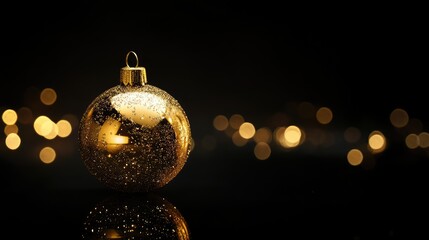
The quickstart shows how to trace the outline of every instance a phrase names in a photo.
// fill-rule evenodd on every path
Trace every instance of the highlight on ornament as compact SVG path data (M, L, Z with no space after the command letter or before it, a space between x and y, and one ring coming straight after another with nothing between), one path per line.
M81 119L79 129L79 146L82 159L89 172L105 185L118 191L133 192L147 192L164 186L177 176L184 166L190 154L192 142L190 123L184 110L177 100L165 91L147 83L146 69L140 66L136 52L129 51L125 59L125 66L121 68L119 85L113 87L103 92L90 103ZM129 56L134 56L136 64L133 68L129 66L128 60Z

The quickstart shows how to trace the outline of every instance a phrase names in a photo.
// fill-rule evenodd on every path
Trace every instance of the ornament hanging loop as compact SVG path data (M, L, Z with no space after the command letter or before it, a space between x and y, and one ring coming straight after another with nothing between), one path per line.
M133 51L129 51L126 56L126 66L129 67L130 67L128 61L129 55L132 54L134 55L136 62L135 68L136 66L137 68L139 64L139 60L137 54Z
M139 62L137 54L133 51L129 51L126 56L125 60L126 66L121 69L120 74L120 83L125 86L141 86L147 84L146 71L144 67L138 67ZM130 67L128 62L130 53L131 54L133 54L135 58L136 62L136 63L135 67Z

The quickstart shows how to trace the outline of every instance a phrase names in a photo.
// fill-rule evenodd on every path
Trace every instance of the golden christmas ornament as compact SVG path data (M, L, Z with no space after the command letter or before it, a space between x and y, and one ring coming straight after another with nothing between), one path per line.
M89 172L96 177L99 181L116 190L127 192L145 192L162 187L172 180L180 172L188 158L191 147L191 134L190 125L186 113L176 99L163 90L147 83L145 67L138 67L138 58L135 52L131 51L126 56L126 66L120 70L120 85L110 88L94 99L85 112L80 122L78 139L82 159ZM136 61L136 67L129 67L128 60L131 53Z

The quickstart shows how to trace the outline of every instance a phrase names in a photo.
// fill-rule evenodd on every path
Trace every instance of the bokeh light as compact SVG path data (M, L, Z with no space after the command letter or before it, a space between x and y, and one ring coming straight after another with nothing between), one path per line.
M248 139L244 139L243 136L242 138L238 131L237 131L233 133L232 138L233 143L237 146L241 147L246 145L248 141Z
M14 133L12 133L6 136L5 143L7 147L11 150L15 150L19 147L21 143L21 139L18 134Z
M351 149L347 154L347 159L349 164L353 166L357 166L361 164L363 160L363 156L362 152L358 149Z
M428 148L429 146L429 133L427 132L423 132L419 134L419 146L422 148Z
M18 118L18 116L15 110L11 109L8 109L3 112L2 117L3 122L7 125L14 125L16 122Z
M295 147L299 145L301 140L302 134L300 128L294 125L291 125L286 128L284 132L284 136L285 142L287 147Z
M318 109L316 113L316 118L319 123L324 124L328 124L332 121L333 117L333 114L331 110L327 107L322 107Z
M258 131L257 129L253 138L256 143L262 142L269 143L272 141L272 133L270 129L266 127L262 127L264 128L259 128Z
M405 142L406 146L410 149L415 149L420 146L419 136L416 134L413 133L406 136L408 137L405 138Z
M70 122L66 120L62 119L63 120L58 121L56 125L58 128L58 136L64 138L69 136L70 135L72 131L72 127Z
M240 126L244 123L244 117L242 115L238 114L233 114L229 119L229 124L233 129L238 130Z
M49 134L52 130L54 124L49 117L42 115L35 119L35 120L33 125L35 132L41 136L45 136Z
M255 157L259 160L265 160L269 158L271 154L271 148L268 143L262 142L260 142L256 144L254 148L254 153Z
M6 125L4 129L4 132L6 136L12 133L16 133L17 135L18 131L18 126L14 124L15 125Z
M218 115L214 118L213 123L213 125L215 129L219 131L223 131L227 129L229 124L228 118L226 116L222 115Z
M242 138L247 139L251 139L255 134L255 128L253 124L249 122L244 122L239 128L239 133Z
M409 117L407 112L403 109L399 108L397 108L393 110L390 115L390 121L393 126L397 128L401 128L406 126L407 125L409 121Z
M368 145L370 149L372 152L377 153L384 151L386 146L386 140L384 134L379 131L374 131L370 133L368 140Z
M40 151L39 156L40 159L43 163L48 164L52 163L55 159L56 157L56 153L54 149L50 147L45 147Z
M54 89L50 88L46 88L42 90L40 94L40 99L42 103L46 105L50 105L54 104L57 99L57 94Z

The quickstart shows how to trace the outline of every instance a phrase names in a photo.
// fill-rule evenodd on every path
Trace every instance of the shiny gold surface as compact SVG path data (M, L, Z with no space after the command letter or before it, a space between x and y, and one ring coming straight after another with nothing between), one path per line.
M79 135L79 141L81 153L84 163L90 172L100 181L112 188L121 191L136 192L149 191L163 186L173 179L182 169L189 155L191 147L191 133L188 119L184 111L176 99L163 90L143 82L134 83L130 86L122 84L111 88L101 94L89 105L80 122Z

